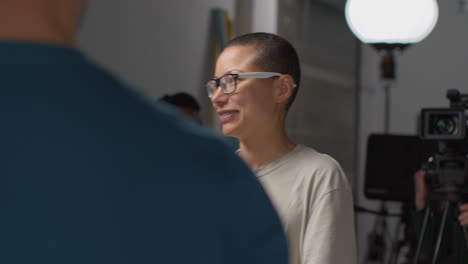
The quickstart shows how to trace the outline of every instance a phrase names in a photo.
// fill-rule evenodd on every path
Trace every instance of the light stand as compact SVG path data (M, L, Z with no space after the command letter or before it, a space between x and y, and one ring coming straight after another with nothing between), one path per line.
M389 135L390 129L391 99L390 90L396 76L394 54L396 50L403 51L409 44L416 43L422 40L431 32L435 25L438 17L438 7L437 0L348 0L345 7L346 20L352 32L364 43L372 45L382 54L381 71L381 76L384 82L383 85L385 100L384 111L384 133ZM376 234L382 236L388 233L386 220L385 218L388 214L386 207L385 201L382 200L375 222L374 227L370 234L369 238ZM400 217L400 221L395 232L395 240L392 244L392 253L389 259L390 264L392 262L397 263L397 256L392 256L397 247L400 223L404 221L403 217ZM382 251L380 256L374 258L370 261L376 261L383 264L385 260L385 251ZM379 238L372 237L379 243L374 246L382 248L381 242L385 239ZM373 244L369 245L367 257L372 256L373 248ZM382 227L386 229L381 232L377 228ZM367 258L364 263L369 263Z
M384 237L386 236L390 237L388 228L387 217L390 216L387 209L386 201L382 200L380 202L380 208L376 215L375 221L372 229L369 234L369 245L364 262L365 264L376 263L386 263L390 264L397 263L400 249L403 244L403 241L399 240L400 229L406 219L402 218L406 215L405 212L398 215L399 219L394 233L393 240L390 238L390 253L388 257L388 261L385 260L387 246ZM391 91L390 90L396 78L396 73L395 52L401 52L410 44L388 43L375 43L371 44L378 52L381 56L380 71L380 76L383 83L384 95L384 134L390 134L391 95ZM376 253L381 254L378 257Z

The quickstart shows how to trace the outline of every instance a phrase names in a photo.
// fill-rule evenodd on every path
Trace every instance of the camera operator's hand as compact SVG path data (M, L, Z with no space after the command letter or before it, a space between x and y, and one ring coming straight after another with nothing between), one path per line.
M427 197L427 186L425 181L425 177L426 171L421 169L421 170L417 171L414 176L415 194L415 206L417 211L421 211L421 210L425 209L426 205Z
M467 203L460 205L459 209L461 212L458 218L459 221L461 225L468 225L468 203Z

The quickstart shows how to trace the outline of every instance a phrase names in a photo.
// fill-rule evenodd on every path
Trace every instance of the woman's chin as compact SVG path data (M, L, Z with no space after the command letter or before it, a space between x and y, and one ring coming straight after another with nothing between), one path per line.
M235 131L235 128L229 125L223 125L222 128L222 134L225 136L233 137L237 138Z

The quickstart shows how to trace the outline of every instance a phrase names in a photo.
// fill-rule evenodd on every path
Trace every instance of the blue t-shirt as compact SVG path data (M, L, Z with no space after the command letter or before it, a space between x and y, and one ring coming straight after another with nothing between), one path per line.
M39 263L57 264L70 263L172 263L189 264L194 263L287 264L286 242L278 217L265 193L251 172L221 140L202 128L181 119L160 106L156 106L89 61L79 52L71 48L41 44L2 42L0 46L0 264Z

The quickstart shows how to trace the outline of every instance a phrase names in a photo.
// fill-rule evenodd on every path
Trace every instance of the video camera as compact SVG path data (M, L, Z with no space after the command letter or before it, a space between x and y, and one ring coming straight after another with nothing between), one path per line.
M438 263L440 246L443 239L447 221L455 219L449 217L449 211L458 210L458 204L468 202L468 119L467 115L468 103L468 94L462 94L457 90L447 90L447 97L450 102L450 108L426 108L421 110L419 129L419 136L412 135L371 134L368 139L364 191L367 198L384 201L393 201L402 202L401 221L406 226L403 241L412 241L416 239L415 229L409 218L409 211L414 202L414 173L421 168L421 163L426 171L426 179L428 194L428 205L425 212L415 254L411 251L415 244L410 242L409 257L414 259L414 263L423 263L419 261L432 259L432 263ZM425 254L421 254L425 235L429 220L434 216L438 217L433 224L440 223L437 233L435 247ZM463 227L466 244L468 248L468 230ZM384 206L382 210L377 213L388 216Z
M426 181L428 185L429 193L429 201L434 202L444 201L459 202L467 199L468 193L468 155L467 118L466 113L468 106L468 94L462 94L457 90L453 89L449 89L446 95L450 102L450 108L430 108L422 109L420 119L420 136L422 140L436 141L438 146L436 151L422 167L427 170Z
M420 135L422 139L431 140L439 140L443 141L462 140L466 140L466 133L467 119L465 115L465 111L468 105L468 95L462 95L458 90L452 89L447 90L447 97L450 101L450 108L430 108L422 109L421 116Z
M468 201L467 189L468 183L468 138L467 123L468 95L460 94L459 90L447 90L447 97L450 101L450 108L426 108L421 110L419 129L419 135L372 134L368 137L364 193L367 198L372 199L410 203L414 203L414 184L413 177L415 172L423 167L427 172L426 177L430 200L459 202L464 200Z

